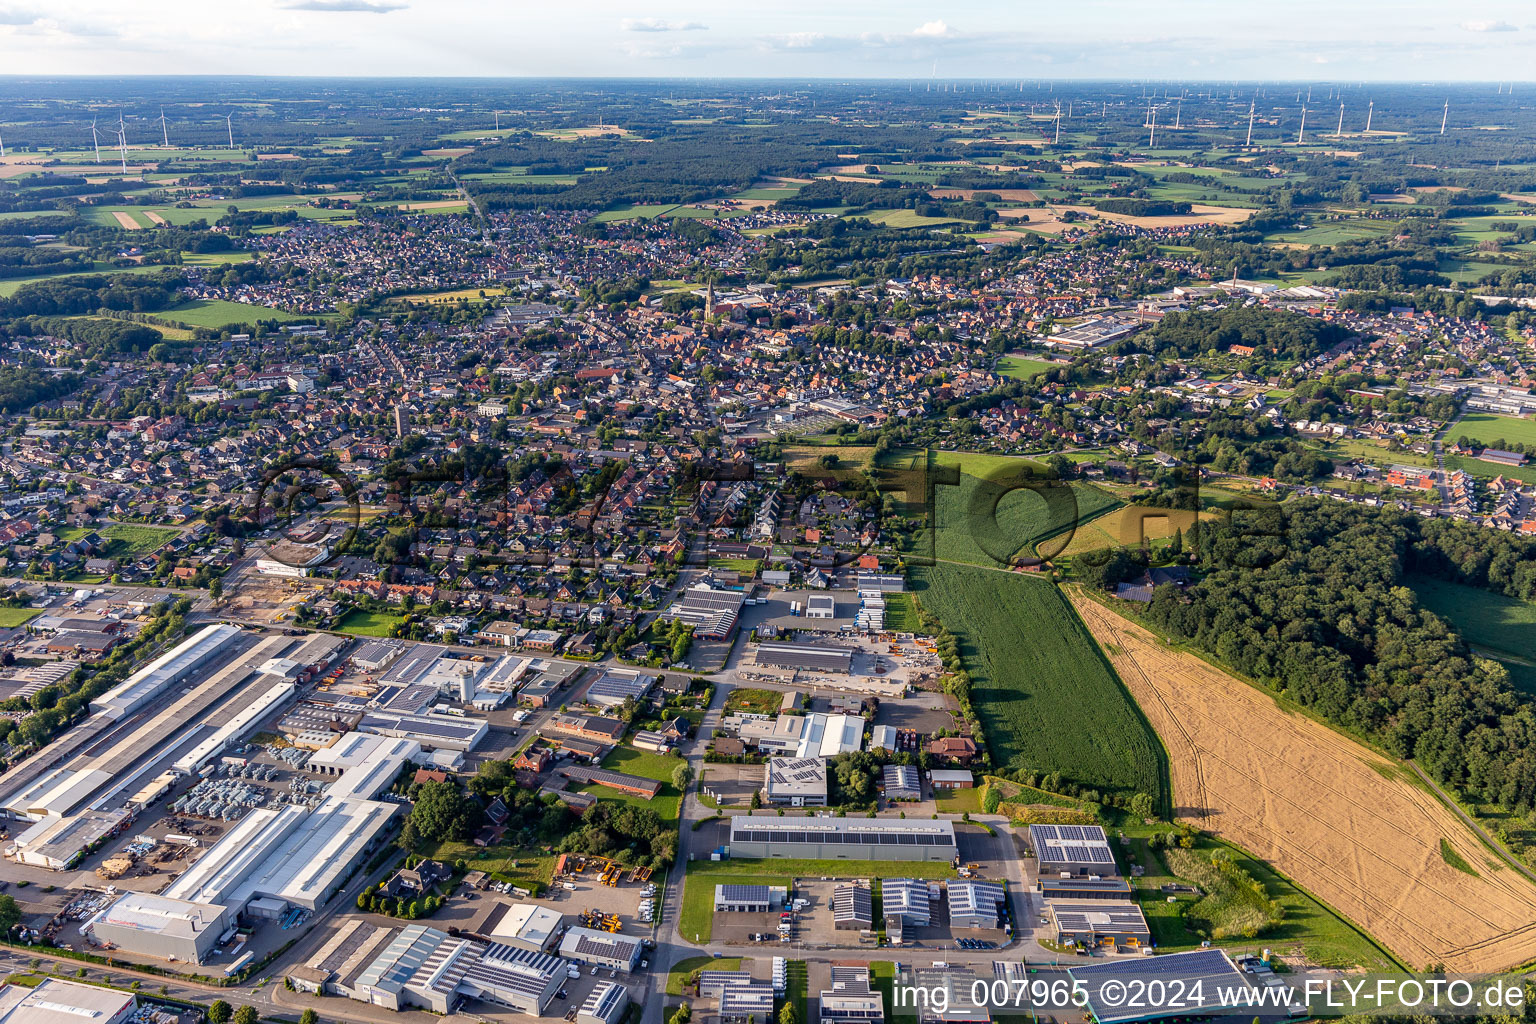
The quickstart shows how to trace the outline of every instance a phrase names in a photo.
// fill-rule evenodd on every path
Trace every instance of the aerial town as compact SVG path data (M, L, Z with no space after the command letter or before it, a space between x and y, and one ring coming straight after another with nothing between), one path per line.
M93 85L0 81L0 1024L379 1024L383 1021L611 1024L964 1024L1337 1017L1308 993L1354 975L1510 977L1536 960L1536 186L1529 180L1532 110L1470 86L1248 85L876 80L787 90L769 81L490 81L131 78ZM1199 1004L1123 1005L1127 983L1210 990Z

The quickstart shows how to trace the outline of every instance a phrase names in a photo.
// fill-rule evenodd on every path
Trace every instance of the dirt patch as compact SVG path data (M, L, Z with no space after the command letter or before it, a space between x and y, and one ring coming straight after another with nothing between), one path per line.
M168 222L158 213L149 211L145 211L144 216L153 224L157 226L168 226Z
M473 151L472 148L465 147L463 148L442 148L422 151L422 155L426 156L444 158L456 158L467 154Z
M262 153L264 154L257 154L256 160L261 161L294 160L300 159L296 154L290 153Z
M113 215L119 226L125 229L137 230L142 227L129 213L121 211L115 211Z
M1072 602L1165 743L1169 756L1177 817L1245 848L1349 918L1415 968L1442 961L1449 971L1493 971L1536 959L1536 886L1499 861L1410 772L1188 654L1171 651L1146 630L1077 594ZM1444 840L1479 874L1472 876L1447 864L1440 849Z
M398 208L403 211L418 211L465 206L466 202L461 199L451 200L423 201L398 204Z

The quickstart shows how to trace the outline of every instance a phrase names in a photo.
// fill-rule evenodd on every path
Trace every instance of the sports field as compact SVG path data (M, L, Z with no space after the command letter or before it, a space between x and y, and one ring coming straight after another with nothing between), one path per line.
M1047 580L998 570L942 563L908 570L913 592L923 609L939 618L959 640L961 657L972 679L971 695L997 769L1009 772L1060 773L1065 777L1093 787L1130 793L1144 792L1159 801L1163 790L1161 759L1155 738L1058 589Z
M1361 927L1414 969L1441 962L1448 971L1493 971L1536 959L1536 885L1499 860L1409 771L1190 654L1170 649L1145 629L1077 593L1074 604L1161 736L1170 760L1176 817L1250 852ZM1441 853L1442 840L1479 873L1475 876L1453 867Z

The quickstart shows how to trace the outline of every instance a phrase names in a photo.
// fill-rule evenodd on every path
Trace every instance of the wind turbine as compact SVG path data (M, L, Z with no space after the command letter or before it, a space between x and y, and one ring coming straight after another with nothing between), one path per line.
M0 158L3 158L5 154L3 142L3 136L0 136Z
M499 132L499 110L494 112L495 122L495 130Z
M1368 134L1371 129L1371 124L1373 116L1374 104L1373 100L1369 102L1368 109L1368 116L1364 131Z
M1298 145L1302 144L1304 140L1305 124L1307 112L1307 108L1304 104L1302 107L1301 120L1298 136Z
M1342 137L1342 123L1344 116L1345 105L1341 101L1339 108L1339 114L1338 125L1336 129L1335 138L1338 139Z
M1181 129L1182 97L1176 109L1176 120L1174 128L1177 129Z
M1058 100L1055 107L1055 133L1054 144L1059 145L1060 137L1061 115L1060 105Z
M119 137L119 145L122 164L122 173L125 178L128 174L126 163L126 135L125 128L120 128L116 131Z
M1445 134L1448 118L1448 97L1443 110L1442 124L1440 128L1440 136Z
M163 144L166 148L169 148L168 135L168 123L164 113L163 108L161 108L159 120L162 126Z
M95 160L98 165L100 161L99 142L97 128L97 121L93 119L91 126L91 131L93 139L93 147L95 154Z
M1153 148L1155 143L1156 117L1156 107L1151 108L1149 144L1149 149Z
M229 148L233 150L234 146L232 132L232 113L225 116L228 135Z
M1250 106L1250 113L1247 132L1247 136L1245 140L1245 149L1251 147L1251 138L1255 112L1255 103L1251 99Z

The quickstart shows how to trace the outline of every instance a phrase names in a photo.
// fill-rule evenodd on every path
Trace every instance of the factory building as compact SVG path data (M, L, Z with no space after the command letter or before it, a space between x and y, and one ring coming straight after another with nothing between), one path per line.
M1140 907L1132 901L1095 900L1080 902L1054 900L1046 903L1046 912L1056 943L1066 945L1077 943L1090 948L1100 945L1133 948L1146 947L1150 942L1150 930Z
M746 596L738 591L716 591L704 585L688 588L660 617L667 622L679 620L695 628L695 635L702 639L728 640L735 629Z
M765 802L771 806L825 806L828 799L828 771L826 761L820 757L802 758L786 758L776 757L769 760L764 767L765 782L762 791Z
M882 880L882 911L888 935L893 944L901 945L906 929L926 928L931 925L932 894L926 881L907 878Z
M317 969L306 969L306 985L335 989L357 1000L397 1011L416 1006L444 1015L452 1013L467 998L489 1001L535 1017L541 1014L567 976L567 961L544 953L458 938L424 925L410 925L394 935L381 949L377 935L364 928L338 935L324 951L324 963ZM355 962L361 955L372 959L357 973Z
M658 683L658 675L627 670L610 669L588 687L585 698L589 703L606 708L620 707L629 697L641 702Z
M743 743L765 754L797 758L828 757L858 751L862 748L864 720L859 716L814 712L806 715L780 715L773 719L739 717L738 734ZM727 728L734 724L726 721Z
M204 628L130 676L121 684L91 702L90 709L120 719L139 709L174 686L186 681L195 672L207 665L229 641L240 635L241 627L225 624L215 624Z
M480 919L472 923L465 931L486 941L539 952L548 951L560 927L562 915L557 912L536 904L495 902Z
M642 943L638 938L581 927L571 927L565 934L560 947L560 955L566 958L605 969L632 972L641 959Z
M920 777L917 769L907 765L886 765L883 770L883 795L887 801L921 801L922 794Z
M1003 906L1006 896L1004 887L997 883L974 880L955 880L948 883L948 892L951 926L957 928L1000 929Z
M835 930L867 930L873 928L873 911L872 892L862 885L849 884L837 886L834 890L832 902Z
M618 1024L623 1019L631 1001L627 988L615 982L606 980L598 983L592 990L576 1014L576 1024Z
M787 894L787 888L755 884L716 884L715 889L714 904L716 913L768 913L783 907Z
M131 993L47 977L34 987L11 984L0 985L0 1024L128 1024L138 1009L137 997Z
M892 860L952 861L958 851L953 823L947 820L919 820L860 818L828 818L806 819L740 815L730 818L730 855L747 858L787 858L825 860Z
M440 715L424 715L396 713L388 711L371 711L363 715L358 727L359 731L387 737L411 739L419 743L424 750L450 750L466 752L475 748L489 732L489 724L483 719L454 718Z
M885 1019L881 994L871 990L868 967L861 965L833 964L831 968L831 988L819 992L819 1024L880 1024Z
M85 922L81 929L93 934L98 942L106 943L141 954L190 963L201 963L219 940L232 920L222 905L195 903L147 893L129 892Z
M758 644L756 650L756 664L770 667L848 674L851 670L854 649L830 644L815 644L780 641L765 641Z
M1051 873L1084 874L1114 874L1116 870L1114 858L1104 831L1099 825L1072 825L1036 824L1029 827L1030 841L1035 850L1041 876Z

